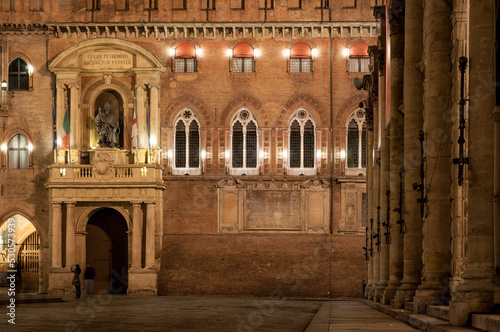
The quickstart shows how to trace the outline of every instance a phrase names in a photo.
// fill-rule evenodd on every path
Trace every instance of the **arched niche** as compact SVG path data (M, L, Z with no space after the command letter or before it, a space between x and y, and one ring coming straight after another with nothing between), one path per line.
M147 149L146 104L149 90L149 106L151 121L151 137L159 138L159 118L158 101L160 76L166 69L156 56L148 50L132 42L113 38L97 38L76 43L60 53L50 62L49 69L56 77L56 108L57 128L62 127L66 110L66 97L69 101L72 149L88 150L97 146L96 134L94 121L101 95L109 93L114 96L119 107L120 127L120 135L119 142L121 149L130 149L129 139L133 114L134 97L136 98L139 148Z
M91 146L97 146L92 143L99 139L99 133L97 132L97 128L95 124L95 120L98 114L99 110L103 110L108 107L110 108L110 114L118 123L119 127L118 138L118 142L119 148L125 148L124 131L124 113L123 100L120 94L116 90L110 89L101 92L97 97L94 103L93 111L93 124L94 122L93 130L95 133L91 139Z

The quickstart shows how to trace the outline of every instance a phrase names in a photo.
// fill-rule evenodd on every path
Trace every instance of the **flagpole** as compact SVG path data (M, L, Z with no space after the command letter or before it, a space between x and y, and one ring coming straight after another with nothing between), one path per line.
M55 99L54 96L52 101L53 111L53 150L55 150L56 165L57 163L58 165L58 156L57 137L56 116L55 103Z
M71 152L70 143L71 145L70 135L68 135L68 154L69 154L68 159L70 166L71 164ZM66 111L68 115L68 119L70 119L69 110L68 94L66 92L65 96L66 100Z
M136 164L140 163L139 162L138 150L138 146L137 141L138 141L137 132L137 117L136 102L136 98L134 95L134 119L132 119L136 121L136 130L135 135L136 145L135 150ZM134 132L133 133L134 135ZM133 142L132 143L133 145Z
M148 139L149 159L149 164L153 163L152 162L151 153L151 148L150 131L150 125L149 102L149 90L148 88L147 101L147 116L148 134Z

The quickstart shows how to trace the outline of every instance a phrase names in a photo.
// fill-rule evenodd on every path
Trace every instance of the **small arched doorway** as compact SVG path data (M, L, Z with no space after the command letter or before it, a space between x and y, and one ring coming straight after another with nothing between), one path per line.
M126 294L128 283L128 247L127 224L123 216L116 210L110 208L107 208L96 211L90 218L87 224L86 249L86 263L90 263L96 269L95 294Z

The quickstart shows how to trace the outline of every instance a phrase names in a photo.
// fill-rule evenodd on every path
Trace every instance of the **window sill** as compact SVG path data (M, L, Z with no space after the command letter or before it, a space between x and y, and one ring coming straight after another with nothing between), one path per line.
M316 168L287 168L287 174L290 175L316 175L317 171Z
M202 168L173 168L171 173L174 175L200 175L202 174L201 169Z
M247 169L249 168L231 168L229 173L232 175L259 175L259 169L257 168Z

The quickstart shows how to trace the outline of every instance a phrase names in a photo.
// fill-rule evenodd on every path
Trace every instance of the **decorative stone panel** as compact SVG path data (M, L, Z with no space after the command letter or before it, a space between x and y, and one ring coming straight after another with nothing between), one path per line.
M312 179L304 182L274 179L267 181L262 180L244 182L231 176L219 181L216 185L218 193L218 232L223 233L262 232L289 232L312 233L329 233L329 226L330 182L320 179Z

